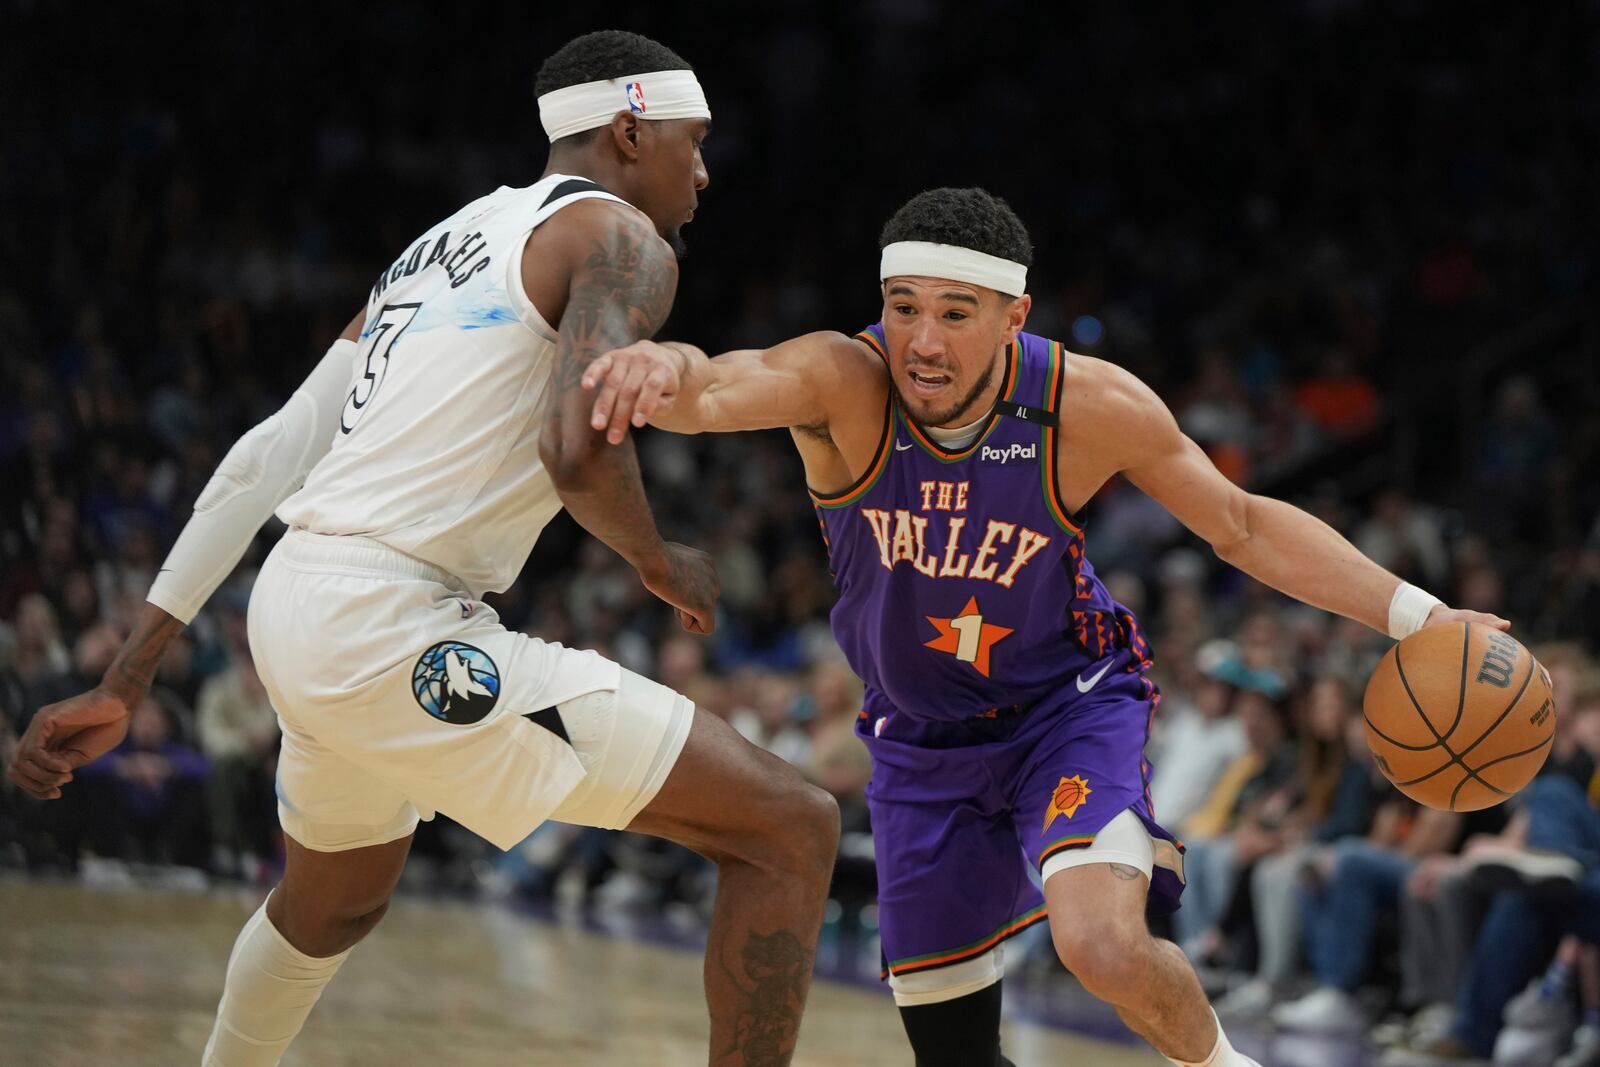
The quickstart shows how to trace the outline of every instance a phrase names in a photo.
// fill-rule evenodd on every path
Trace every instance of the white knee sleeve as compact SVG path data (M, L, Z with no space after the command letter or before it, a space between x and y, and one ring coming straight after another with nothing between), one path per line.
M938 1003L969 995L1000 981L1004 974L1003 943L979 956L953 965L902 975L891 975L889 981L896 1004L905 1007Z
M1045 882L1054 874L1062 870L1093 863L1116 863L1134 867L1139 870L1148 878L1152 877L1155 864L1155 846L1145 825L1132 811L1124 809L1102 828L1088 847L1059 852L1047 859L1041 870L1041 877Z

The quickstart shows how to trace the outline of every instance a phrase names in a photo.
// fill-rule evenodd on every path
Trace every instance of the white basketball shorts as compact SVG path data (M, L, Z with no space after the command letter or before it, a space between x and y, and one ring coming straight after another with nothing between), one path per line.
M513 847L547 818L614 829L626 826L660 789L685 743L694 714L691 701L600 656L506 630L494 612L449 574L373 540L290 531L273 550L256 581L249 609L249 639L258 672L278 713L284 736L277 779L280 820L287 834L309 849L339 851L379 844L410 835L418 821L442 812L504 850Z

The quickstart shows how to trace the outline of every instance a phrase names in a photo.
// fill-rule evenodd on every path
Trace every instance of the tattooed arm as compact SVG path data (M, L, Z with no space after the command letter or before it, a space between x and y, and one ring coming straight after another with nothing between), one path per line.
M540 441L540 456L565 507L583 527L620 554L637 570L648 589L675 608L685 629L703 633L712 630L716 580L708 558L698 551L662 541L644 493L636 453L631 439L612 446L589 425L591 398L580 386L584 370L599 354L653 335L670 313L678 276L675 255L641 213L619 204L596 201L571 207L549 225L550 233L529 238L522 264L525 288L531 293L548 285L551 268L566 263L569 273L561 314L555 361Z

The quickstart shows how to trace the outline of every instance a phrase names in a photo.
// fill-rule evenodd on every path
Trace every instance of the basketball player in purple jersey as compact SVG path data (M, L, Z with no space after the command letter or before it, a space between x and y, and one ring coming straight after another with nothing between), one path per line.
M858 726L875 765L869 793L877 855L881 933L889 980L920 1067L998 1065L1003 940L1047 917L1058 955L1086 986L1173 1063L1225 1067L1254 1064L1229 1045L1183 952L1148 932L1146 912L1174 909L1182 886L1182 846L1156 821L1142 749L1160 697L1147 676L1151 651L1134 616L1109 596L1086 557L1080 509L1119 472L1166 507L1234 566L1294 597L1401 637L1429 623L1468 618L1505 628L1503 619L1450 609L1367 560L1336 532L1299 508L1244 492L1221 475L1146 385L1122 369L1024 331L1031 246L1025 228L1004 202L978 189L939 189L916 196L892 217L880 238L883 320L852 338L827 332L713 359L689 345L641 343L597 359L584 381L598 390L592 424L619 441L629 423L689 432L789 427L804 463L839 591L832 631L868 689ZM1045 886L1042 899L1022 864L1035 864Z

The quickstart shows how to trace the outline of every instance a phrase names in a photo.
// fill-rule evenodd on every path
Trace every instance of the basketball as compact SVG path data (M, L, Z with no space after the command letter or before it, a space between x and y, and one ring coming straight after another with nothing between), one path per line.
M1509 635L1477 622L1429 626L1398 643L1384 656L1369 681L1364 698L1365 736L1379 768L1401 792L1422 804L1441 810L1468 811L1491 807L1511 797L1536 775L1550 752L1556 717L1547 674L1521 644Z

